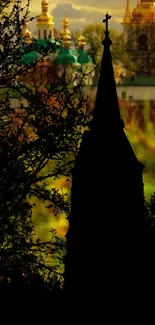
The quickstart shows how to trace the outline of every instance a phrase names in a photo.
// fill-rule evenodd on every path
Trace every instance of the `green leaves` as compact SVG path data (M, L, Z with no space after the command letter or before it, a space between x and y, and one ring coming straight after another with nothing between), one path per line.
M83 29L83 34L86 38L87 50L88 53L92 59L94 64L100 63L103 51L102 41L103 41L105 36L104 34L105 28L103 24L90 24ZM118 32L112 29L109 29L110 35L110 37L113 43L113 45L111 48L113 52L114 56L114 61L121 57L122 57L122 53L123 49L122 47L123 43L123 36Z

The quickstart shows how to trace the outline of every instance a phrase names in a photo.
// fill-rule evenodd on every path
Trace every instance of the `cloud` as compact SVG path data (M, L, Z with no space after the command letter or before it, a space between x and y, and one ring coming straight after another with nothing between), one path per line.
M104 16L107 11L113 16L110 22L110 26L115 29L123 31L121 24L124 14L126 4L126 0L84 0L49 0L49 12L54 16L55 24L56 29L60 29L62 24L61 22L66 10L67 12L67 17L69 18L70 28L71 30L83 28L86 25L90 23L98 23L102 22ZM30 11L32 16L38 15L41 11L41 0L31 0ZM136 6L138 0L130 0L130 4L132 9ZM34 31L36 30L36 23L32 22L30 25L30 29ZM24 2L28 0L23 0Z
M91 8L103 10L103 8L105 8L109 10L113 9L117 10L118 9L123 9L124 11L126 4L126 0L102 0L58 0L49 0L49 8L53 9L56 5L66 3L71 4L75 7L87 8ZM37 13L41 11L41 0L31 0L30 5L30 9L32 12L36 12L37 10ZM137 1L138 0L130 0L130 2L131 8L132 8L136 7ZM28 1L26 0L22 0L22 3L26 3Z
M116 9L125 9L126 4L126 0L103 0L105 1L101 0L67 0L67 3L69 3L73 5L73 6L82 7L82 8L87 7L96 9L101 9L106 8L107 10ZM136 6L137 4L137 0L130 0L130 2L131 8L137 7ZM66 2L66 0L61 0L56 2L58 3L62 2L60 3L62 4Z
M65 4L58 4L52 11L52 15L56 18L63 18L65 14L69 18L83 18L83 16L82 11L77 9L72 6L74 5L67 3L63 3Z
M86 24L98 23L102 23L103 17L103 13L102 11L95 8L95 10L94 11L91 7L82 9L79 7L78 9L76 8L71 4L64 2L65 3L58 4L51 12L54 17L55 21L56 28L61 28L61 21L65 14L68 17L71 31L72 30L79 29L83 28ZM111 27L121 30L122 29L120 24L122 20L123 11L119 10L118 10L111 21Z

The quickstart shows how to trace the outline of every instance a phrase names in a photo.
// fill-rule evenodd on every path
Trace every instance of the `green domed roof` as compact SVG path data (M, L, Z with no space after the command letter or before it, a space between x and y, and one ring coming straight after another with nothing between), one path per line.
M61 47L60 51L55 61L56 64L59 65L69 65L73 64L75 65L79 65L78 60L77 62L77 57L73 52L72 50L67 48Z
M81 64L92 64L92 60L90 56L82 49L78 49L77 54L78 52L78 62Z
M37 39L35 42L36 46L41 47L39 48L46 49L48 48L52 45L53 46L59 47L58 48L60 47L60 43L51 38L47 39Z
M28 65L32 65L31 64L36 62L36 61L40 59L41 55L40 56L39 52L35 51L30 51L30 52L23 54L20 60L20 64Z
M28 52L27 53L28 48L27 44L23 45L21 49L21 58L19 62L19 64L23 64L30 65L35 62L42 57L43 54L40 54L45 52L44 51L44 50L48 51L48 49L53 48L55 48L55 50L60 48L60 43L56 41L53 39L38 39L34 41L34 43L29 45L29 48L32 49ZM43 52L42 51L43 49Z

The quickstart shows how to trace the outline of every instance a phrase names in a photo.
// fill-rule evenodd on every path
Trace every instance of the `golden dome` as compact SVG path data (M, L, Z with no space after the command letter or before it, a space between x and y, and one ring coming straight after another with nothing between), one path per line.
M71 36L67 34L63 35L63 43L64 47L68 47L67 48L70 46L71 42Z
M25 40L26 43L28 44L32 42L32 34L29 30L28 28L28 24L26 21L23 25L23 26L22 30L21 35Z
M154 2L148 1L150 2L145 1L141 1L140 5L139 3L138 3L136 8L132 11L133 22L144 23L155 23L155 9Z
M48 13L48 4L49 6L48 0L42 0L41 4L42 8L42 12L37 19L37 24L43 24L54 25L54 17Z
M67 18L65 16L62 21L62 24L63 28L60 33L61 36L63 41L63 45L66 47L69 47L71 43L71 33L68 28L69 23Z
M63 27L60 33L61 37L63 37L63 35L71 35L70 30L69 32L68 27L69 23L67 18L65 16L62 21L62 27Z
M82 34L82 30L80 33L80 35L77 39L78 48L79 47L84 47L85 43L86 45L85 38Z

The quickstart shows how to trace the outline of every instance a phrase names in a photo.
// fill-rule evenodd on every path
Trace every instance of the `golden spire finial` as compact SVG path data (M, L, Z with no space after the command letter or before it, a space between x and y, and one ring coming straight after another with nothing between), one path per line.
M28 26L28 22L26 21L24 21L22 26L22 30L21 35L24 39L27 44L30 44L32 41L32 33L29 31Z
M77 39L77 43L78 47L83 49L85 44L86 44L85 39L85 38L82 33L82 30L80 30L80 34L78 38Z
M64 47L69 48L69 47L71 43L71 33L68 29L68 27L69 23L67 18L66 15L65 15L63 19L62 20L62 26L63 28L61 32L60 31L60 35L61 35ZM66 10L65 9L65 14L66 14Z
M123 22L124 24L128 24L131 23L131 14L129 0L127 0L125 13Z
M42 0L41 4L42 8L42 13L44 14L48 12L48 7L49 5L48 0Z
M63 30L67 29L67 28L69 24L67 17L67 11L65 8L64 13L64 17L62 21Z

